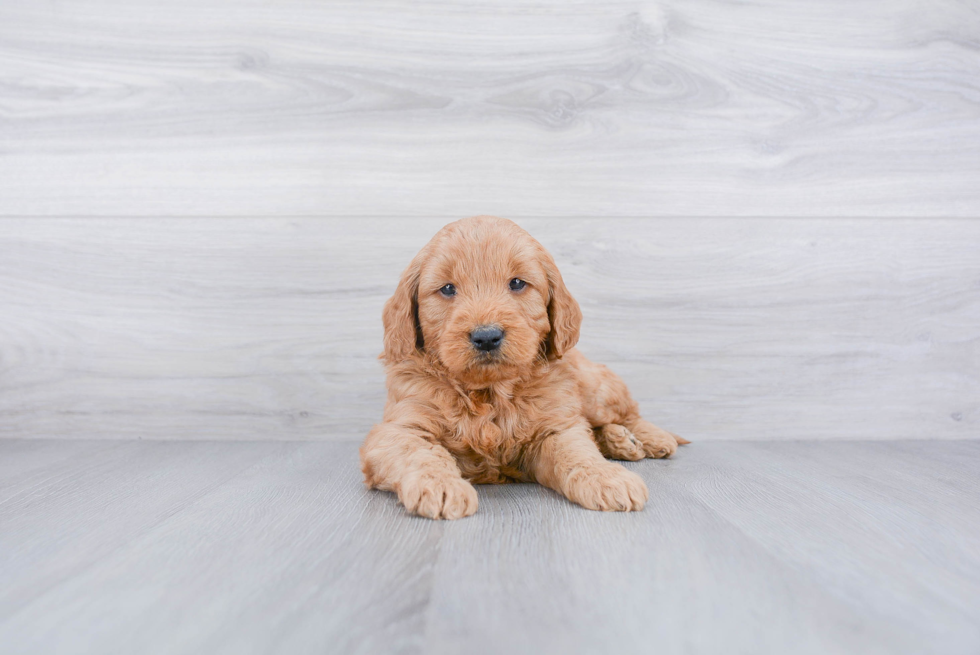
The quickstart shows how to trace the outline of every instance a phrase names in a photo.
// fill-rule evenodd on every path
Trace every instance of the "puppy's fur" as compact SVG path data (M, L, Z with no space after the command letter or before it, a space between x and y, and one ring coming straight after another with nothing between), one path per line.
M477 495L472 483L537 482L592 510L641 510L649 495L642 478L605 458L632 460L669 457L684 440L643 420L623 381L603 365L592 363L574 348L579 336L581 310L564 283L551 255L525 231L506 219L482 216L447 224L411 261L383 312L388 398L382 423L372 428L359 452L367 486L395 492L408 511L425 517L453 519L471 515L477 510ZM472 345L470 335L478 325L502 328L504 335L499 350L484 353ZM447 283L455 286L455 296L443 292Z

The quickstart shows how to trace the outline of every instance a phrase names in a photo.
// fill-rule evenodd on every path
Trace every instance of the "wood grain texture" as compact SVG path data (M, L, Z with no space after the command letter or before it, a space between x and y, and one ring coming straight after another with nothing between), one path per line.
M480 512L459 522L435 522L406 516L391 494L363 489L354 443L124 443L107 452L99 442L57 442L80 457L73 472L51 460L46 441L0 441L0 462L11 453L51 474L29 488L34 503L0 503L0 532L5 552L32 552L31 560L3 558L0 579L25 581L2 589L0 640L3 653L317 653L606 653L807 653L970 654L980 650L980 442L695 443L670 460L627 464L650 485L652 501L642 513L591 513L536 485L480 486ZM56 568L69 535L87 566ZM175 504L174 487L200 490Z
M151 0L50 2L5 0L0 15L0 215L171 216L393 215L453 217L481 213L515 216L980 216L980 10L975 2L954 1L728 3L722 0L569 2L565 0L305 2Z
M85 569L130 540L146 532L268 454L282 447L270 442L253 442L231 449L207 442L178 444L163 442L51 442L59 447L61 457L50 457L53 450L46 445L32 445L19 441L3 442L4 468L17 469L4 480L0 508L4 518L2 522L3 546L0 551L0 615L9 615L67 578ZM42 516L46 524L36 522Z
M384 401L380 312L402 269L442 221L270 219L229 220L13 219L0 221L0 436L54 438L263 439L360 439L380 416ZM978 438L980 406L980 222L960 220L724 219L662 219L658 220L527 220L522 223L552 251L585 316L580 349L623 375L648 417L691 439L841 439Z

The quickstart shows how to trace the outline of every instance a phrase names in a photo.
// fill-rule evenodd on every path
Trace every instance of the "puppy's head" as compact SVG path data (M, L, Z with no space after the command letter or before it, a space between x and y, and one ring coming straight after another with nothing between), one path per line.
M427 353L438 360L454 377L468 383L487 383L519 376L538 362L559 358L578 341L581 316L579 306L567 290L551 255L530 235L511 221L482 215L448 224L419 252L403 274L393 297L385 304L383 319L385 331L383 359L389 364Z

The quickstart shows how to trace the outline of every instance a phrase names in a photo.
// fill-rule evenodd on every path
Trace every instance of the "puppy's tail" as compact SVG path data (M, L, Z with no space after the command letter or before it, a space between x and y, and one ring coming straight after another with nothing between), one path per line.
M674 433L670 433L675 439L679 445L683 445L691 443L690 441L680 437Z

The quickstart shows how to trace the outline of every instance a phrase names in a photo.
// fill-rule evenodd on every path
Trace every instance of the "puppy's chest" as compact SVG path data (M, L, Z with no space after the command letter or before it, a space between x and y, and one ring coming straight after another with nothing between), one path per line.
M519 470L520 453L534 438L540 427L534 419L537 412L533 405L506 399L478 400L467 406L462 404L448 417L449 429L445 445L457 457L464 476L482 482L502 482L508 479L523 479L524 475Z
M534 408L525 403L518 403L507 400L496 400L489 402L477 402L471 407L460 407L453 419L456 424L456 432L468 442L480 442L488 446L527 442L533 437L534 427L530 419L535 413Z

